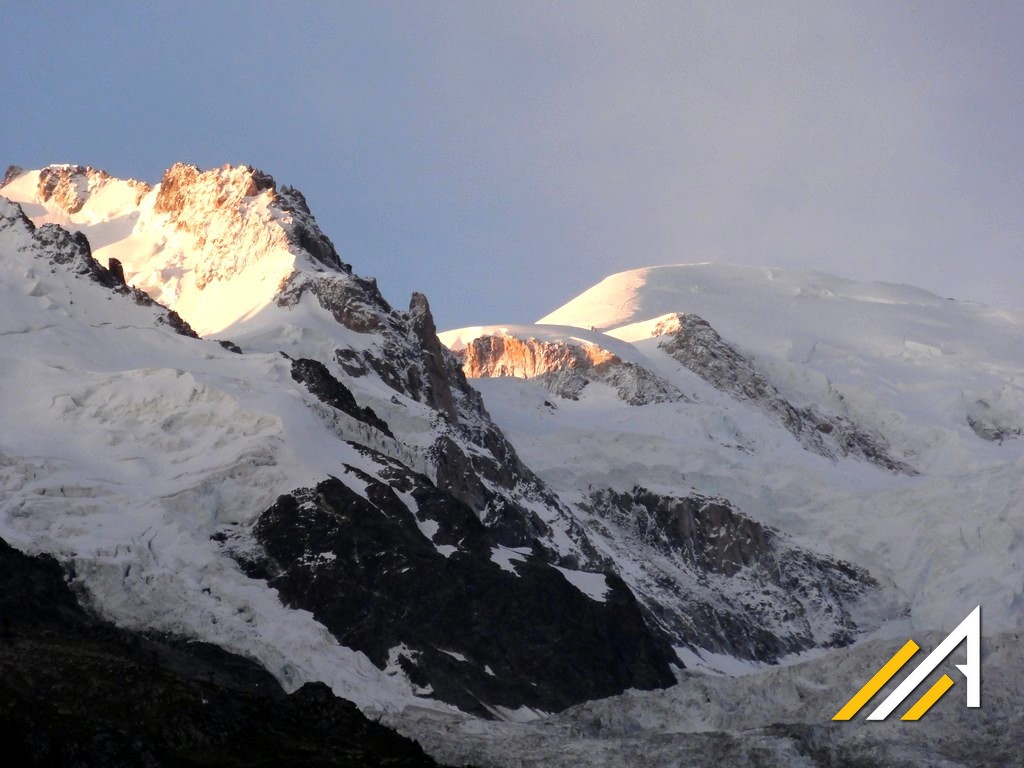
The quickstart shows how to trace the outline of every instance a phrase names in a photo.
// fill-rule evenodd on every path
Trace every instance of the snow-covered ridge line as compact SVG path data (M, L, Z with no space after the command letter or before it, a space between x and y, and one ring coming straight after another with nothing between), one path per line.
M202 336L217 333L269 304L295 269L344 271L344 267L329 240L319 231L302 195L289 187L278 188L272 177L250 166L227 166L202 172L197 167L178 163L167 170L159 184L152 187L139 181L116 179L94 168L79 166L51 166L40 171L9 171L0 194L22 204L33 223L55 223L85 234L101 264L114 257L122 264L128 282L188 319Z
M628 408L594 390L584 390L577 403L553 399L535 382L496 378L476 380L488 407L525 459L566 499L581 499L600 487L628 494L636 483L667 494L687 490L728 499L748 515L794 536L797 541L865 567L888 586L888 596L911 609L915 625L931 630L957 620L978 601L986 602L994 627L1018 627L1022 618L1010 608L1024 593L1024 587L999 580L999 573L1015 572L1024 556L1008 532L1024 526L1009 478L1024 462L1024 421L1024 312L949 300L909 286L857 282L820 273L698 264L639 269L611 276L532 326L471 328L440 335L454 347L490 333L553 339L615 339L630 346L657 373L693 401ZM682 328L678 318L701 318L714 333L691 333L687 351L667 347L666 321ZM857 458L859 445L886 459L882 467L912 466L920 475L895 476ZM742 367L757 382L767 401L729 383ZM821 458L800 449L798 422L808 424L807 440L824 445ZM997 553L987 532L999 529L1009 537ZM957 532L969 517L974 538ZM714 376L715 365L731 358L734 362ZM834 463L822 459L848 454Z
M10 367L41 386L6 393L18 428L1 447L16 493L0 505L0 532L24 547L48 551L73 564L95 609L119 623L203 639L258 659L289 688L321 679L361 706L387 709L432 696L426 705L445 710L450 703L486 714L528 703L550 709L626 689L670 684L674 656L667 639L648 626L632 595L622 583L609 583L609 599L600 604L579 592L551 562L573 572L592 563L594 548L570 511L518 458L449 353L439 343L427 299L414 293L407 312L390 307L372 279L355 275L316 226L302 196L249 166L205 170L178 164L152 189L77 165L8 174L2 193L16 198L44 232L57 234L82 251L82 259L41 248L43 280L16 245L0 254L20 277L3 286L12 296L2 307L27 323L19 345L38 344L48 353ZM89 256L89 239L117 271L120 290L154 303L138 286L178 308L207 333L215 330L224 344L194 339L184 348L159 333L140 335L143 325L123 307L74 283L78 262L105 275ZM484 588L503 576L490 551L506 545L533 553L522 574L502 581L521 615L506 627L493 618L505 655L491 658L490 645L442 622L444 605L501 607ZM369 628L387 625L395 637L419 638L402 671L374 669L360 652L383 665L379 633L351 634L349 611ZM332 550L295 551L294 545L322 525L334 532ZM546 611L540 600L553 593L565 605L586 605L582 615ZM314 514L315 495L299 489L321 489L334 503ZM491 663L450 666L451 650ZM563 638L559 648L538 652L548 631ZM266 584L292 585L285 601ZM33 232L32 220L18 218L24 232Z

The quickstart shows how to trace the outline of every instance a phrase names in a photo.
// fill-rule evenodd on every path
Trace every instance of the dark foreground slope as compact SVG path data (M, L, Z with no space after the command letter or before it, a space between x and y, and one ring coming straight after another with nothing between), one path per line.
M323 684L309 684L287 696L272 677L255 663L208 645L145 636L118 629L89 615L79 606L57 562L48 556L28 557L0 540L0 737L7 766L436 766L415 743L368 719L352 704L336 697Z

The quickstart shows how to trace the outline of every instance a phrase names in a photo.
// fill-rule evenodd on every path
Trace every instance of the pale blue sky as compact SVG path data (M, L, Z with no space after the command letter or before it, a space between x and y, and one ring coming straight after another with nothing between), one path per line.
M913 283L948 296L1024 308L1024 4L1017 2L804 2L536 3L519 2L327 3L2 3L0 163L36 167L53 162L77 162L153 182L175 160L199 164L252 163L305 193L322 227L360 274L376 276L387 298L403 308L412 289L427 292L441 327L535 320L611 272L645 265L706 261L818 269L856 278Z

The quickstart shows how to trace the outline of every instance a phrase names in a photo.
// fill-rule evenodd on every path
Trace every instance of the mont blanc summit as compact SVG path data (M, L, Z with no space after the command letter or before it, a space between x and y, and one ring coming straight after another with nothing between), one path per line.
M304 754L297 725L315 711L338 725L307 734L323 764L625 765L638 756L651 766L756 757L761 765L917 764L938 754L948 765L1001 764L1006 732L1020 726L1022 556L1020 482L1024 465L1024 313L945 299L908 286L854 282L825 274L709 265L655 267L613 275L534 324L487 325L438 333L427 297L414 293L405 309L387 303L376 281L343 262L303 194L251 166L202 169L177 163L152 185L76 164L7 172L0 187L0 416L0 560L9 586L0 655L0 689L17 707L0 718L25 764L51 764L57 752L115 766L135 738L154 765L220 760L260 717L277 723L276 760ZM977 712L943 699L914 731L828 719L907 636L938 637L981 603L986 700ZM167 723L158 706L133 727L117 719L117 687L107 687L73 730L59 720L92 676L126 677L125 699L155 690L212 705L228 725L218 732ZM53 654L52 664L27 664L59 638L78 651ZM42 695L53 669L70 682L64 694Z

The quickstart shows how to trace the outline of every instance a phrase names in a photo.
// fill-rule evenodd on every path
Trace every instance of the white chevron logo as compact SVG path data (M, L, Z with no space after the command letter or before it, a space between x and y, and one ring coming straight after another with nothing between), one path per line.
M979 605L918 665L910 675L871 712L867 719L874 721L884 720L962 643L966 641L967 663L955 665L967 680L967 707L980 708L981 675L980 662L980 628L981 606ZM911 639L867 682L832 719L837 720L851 720L870 700L919 650L919 646ZM944 673L914 704L900 719L907 721L917 721L953 686L954 680Z

